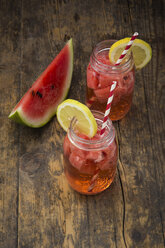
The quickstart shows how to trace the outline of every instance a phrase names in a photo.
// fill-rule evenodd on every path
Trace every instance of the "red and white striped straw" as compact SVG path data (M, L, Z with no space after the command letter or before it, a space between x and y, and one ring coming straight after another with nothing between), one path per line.
M105 131L106 126L107 124L108 116L110 112L111 106L112 100L113 102L114 91L116 87L117 83L116 81L113 81L113 83L111 87L110 92L108 99L105 113L103 122L102 127L100 134L102 135ZM125 48L121 55L117 61L117 64L116 62L115 66L120 65L120 64L124 58L128 51L132 45L134 40L135 40L138 35L138 34L139 33L135 32Z
M124 50L119 58L116 63L115 66L120 65L120 64L124 58L131 46L132 46L133 42L137 37L139 35L138 32L135 32L130 40Z
M111 86L109 95L107 103L106 110L104 116L102 127L100 133L101 136L105 131L107 123L108 117L110 112L111 106L112 100L113 102L114 91L116 87L117 83L118 82L114 81L113 82ZM88 192L92 192L92 191L95 186L96 181L99 175L100 169L98 169L93 176L91 180L90 185L88 189Z
M108 117L110 112L111 106L112 100L113 102L114 91L116 87L117 83L118 82L114 81L113 82L111 86L109 95L107 103L106 110L104 116L103 122L100 134L101 136L105 131L105 130L107 123Z

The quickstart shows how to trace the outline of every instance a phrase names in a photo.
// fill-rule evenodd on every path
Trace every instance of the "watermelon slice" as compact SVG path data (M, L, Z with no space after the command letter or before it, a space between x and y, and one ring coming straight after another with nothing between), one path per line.
M36 128L40 127L46 124L56 113L57 106L64 100L68 92L70 87L73 69L73 50L72 39L70 39L65 46L47 68L33 84L32 86L25 94L12 111L9 116L9 118L14 120L19 123L24 124L31 127Z

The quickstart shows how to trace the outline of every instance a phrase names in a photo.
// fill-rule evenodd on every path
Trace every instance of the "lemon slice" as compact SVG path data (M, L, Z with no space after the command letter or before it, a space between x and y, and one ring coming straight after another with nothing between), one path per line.
M70 123L74 116L77 120L77 121L75 125L76 130L81 133L87 135L88 137L92 137L96 134L97 130L97 124L95 119L93 115L87 106L75 100L69 99L67 99L59 105L58 104L57 113L57 117L58 121L63 129L66 131L67 131L70 125Z
M150 45L146 42L140 39L135 39L130 50L132 50L133 54L134 61L135 63L136 69L140 69L144 67L151 59L152 55L152 50ZM114 43L111 47L109 51L109 58L112 63L115 64L131 38L124 38Z

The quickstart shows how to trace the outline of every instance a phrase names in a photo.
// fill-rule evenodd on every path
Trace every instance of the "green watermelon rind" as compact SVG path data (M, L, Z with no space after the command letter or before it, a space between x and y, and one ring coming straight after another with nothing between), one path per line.
M68 73L65 84L66 87L63 92L64 92L63 94L57 103L53 106L52 107L48 113L47 111L47 115L39 121L37 122L27 118L24 114L21 107L20 105L16 110L12 110L12 111L8 117L9 119L13 120L18 123L34 128L38 128L43 126L49 122L53 117L56 113L58 105L64 100L65 100L68 94L70 88L72 76L73 70L73 46L72 39L70 39L67 44L68 44L70 56L70 64L69 62L70 68L68 69Z

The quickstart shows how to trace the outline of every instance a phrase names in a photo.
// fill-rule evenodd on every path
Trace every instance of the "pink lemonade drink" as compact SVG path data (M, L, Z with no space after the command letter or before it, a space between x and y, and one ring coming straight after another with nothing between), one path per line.
M134 63L132 53L129 53L123 63L119 66L115 66L110 62L109 57L109 50L112 45L115 41L113 40L106 40L108 41L103 41L96 45L94 49L90 58L90 62L87 68L87 87L86 100L86 104L90 109L94 109L103 112L105 112L106 107L110 89L113 81L117 81L117 85L114 92L114 96L113 101L111 106L110 119L113 121L119 120L125 116L129 110L131 106L133 94L135 77Z
M109 118L108 120L106 129L103 135L101 137L100 132L104 116L103 113L96 111L92 111L95 118L98 126L98 130L96 134L93 138L89 138L85 135L78 133L73 128L72 123L65 138L63 146L64 152L64 171L67 179L71 187L75 190L83 194L89 194L87 195L96 194L101 192L109 187L113 180L115 175L117 164L118 150L115 137L115 130Z

